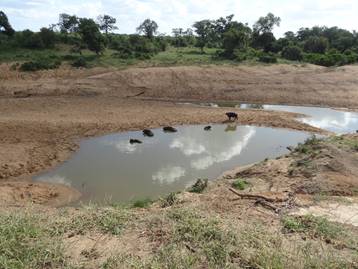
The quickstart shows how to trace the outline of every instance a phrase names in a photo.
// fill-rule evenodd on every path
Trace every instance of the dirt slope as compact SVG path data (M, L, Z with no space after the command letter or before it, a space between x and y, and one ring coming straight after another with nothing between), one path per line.
M272 65L270 66L251 66L229 67L222 66L192 67L134 68L118 71L99 69L93 70L71 71L65 70L54 74L50 71L38 73L36 77L21 75L3 78L0 88L0 96L30 96L91 96L100 95L124 97L139 95L137 98L210 100L237 100L247 102L282 104L298 104L358 108L358 66L348 66L337 68L326 68L309 65L302 66L286 65Z

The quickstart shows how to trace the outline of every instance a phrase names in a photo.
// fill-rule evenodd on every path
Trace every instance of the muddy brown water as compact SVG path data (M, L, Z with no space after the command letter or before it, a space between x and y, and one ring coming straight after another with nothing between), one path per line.
M114 202L126 202L131 200L147 198L156 198L167 194L171 192L180 191L194 183L199 178L215 179L224 172L233 168L261 161L267 158L274 158L289 152L285 147L294 146L308 138L312 134L297 131L249 126L241 126L234 123L227 125L223 124L213 125L210 132L203 129L207 125L179 126L177 133L164 133L161 128L153 130L154 137L144 137L141 131L119 133L85 140L80 143L80 149L69 160L52 171L33 178L37 181L66 184L80 190L83 195L81 201L87 202L92 201L101 202L108 199ZM335 110L326 108L241 104L240 108L247 108L281 110L305 114L309 116L300 120L317 127L340 133L352 132L358 129L358 117L356 113ZM129 139L140 139L143 144L130 144ZM226 102L219 106L229 106ZM231 107L238 105L230 103Z

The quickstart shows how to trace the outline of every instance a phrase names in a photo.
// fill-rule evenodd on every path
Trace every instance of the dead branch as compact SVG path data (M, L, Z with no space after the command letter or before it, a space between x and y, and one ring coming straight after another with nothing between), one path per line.
M277 214L280 210L281 209L272 204L262 199L259 199L255 201L255 205L261 205L266 208L274 211L275 211Z
M243 199L251 199L255 200L262 199L269 202L284 202L288 200L288 198L283 198L285 199L280 198L266 197L268 196L258 194L242 193L237 192L235 189L231 188L229 188L229 190L238 196Z

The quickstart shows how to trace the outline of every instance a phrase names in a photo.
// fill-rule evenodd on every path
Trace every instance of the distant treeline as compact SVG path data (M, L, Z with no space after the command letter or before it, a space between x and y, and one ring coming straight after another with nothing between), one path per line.
M338 66L358 62L358 33L334 27L324 27L302 28L295 32L286 32L282 38L276 39L273 33L274 27L280 26L281 19L270 13L261 18L252 26L233 20L233 15L215 20L204 20L195 22L191 28L185 30L181 28L173 29L172 35L158 34L158 25L155 21L148 19L139 25L136 34L129 35L112 33L117 29L116 19L108 15L101 15L95 20L88 18L80 18L75 15L60 14L58 23L43 28L38 32L33 32L29 30L19 31L14 31L5 13L0 10L0 50L10 50L16 48L23 48L39 50L44 49L50 49L63 44L71 47L71 52L81 55L83 49L88 49L99 55L107 48L117 51L112 56L124 59L147 59L155 54L166 50L167 46L182 47L199 47L204 54L206 48L216 48L217 52L214 57L236 61L241 61L255 59L263 62L272 63L277 62L277 58L282 58L293 61L302 61L324 66ZM74 66L84 66L85 62L77 57ZM42 67L32 63L24 69L36 69Z

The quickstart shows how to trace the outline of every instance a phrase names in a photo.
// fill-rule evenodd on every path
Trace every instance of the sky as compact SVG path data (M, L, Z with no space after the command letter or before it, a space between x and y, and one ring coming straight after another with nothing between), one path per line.
M0 0L0 9L7 14L12 25L17 30L29 29L35 31L43 27L58 22L58 15L62 13L75 14L80 17L87 17L96 18L101 14L107 14L117 18L118 33L135 33L137 26L148 17L158 23L160 33L171 34L172 28L189 28L196 21L204 19L216 19L223 16L234 14L236 20L252 25L259 17L271 12L282 19L281 26L274 31L276 36L281 36L288 31L296 31L301 27L324 26L337 26L351 31L358 30L358 0L250 0Z

